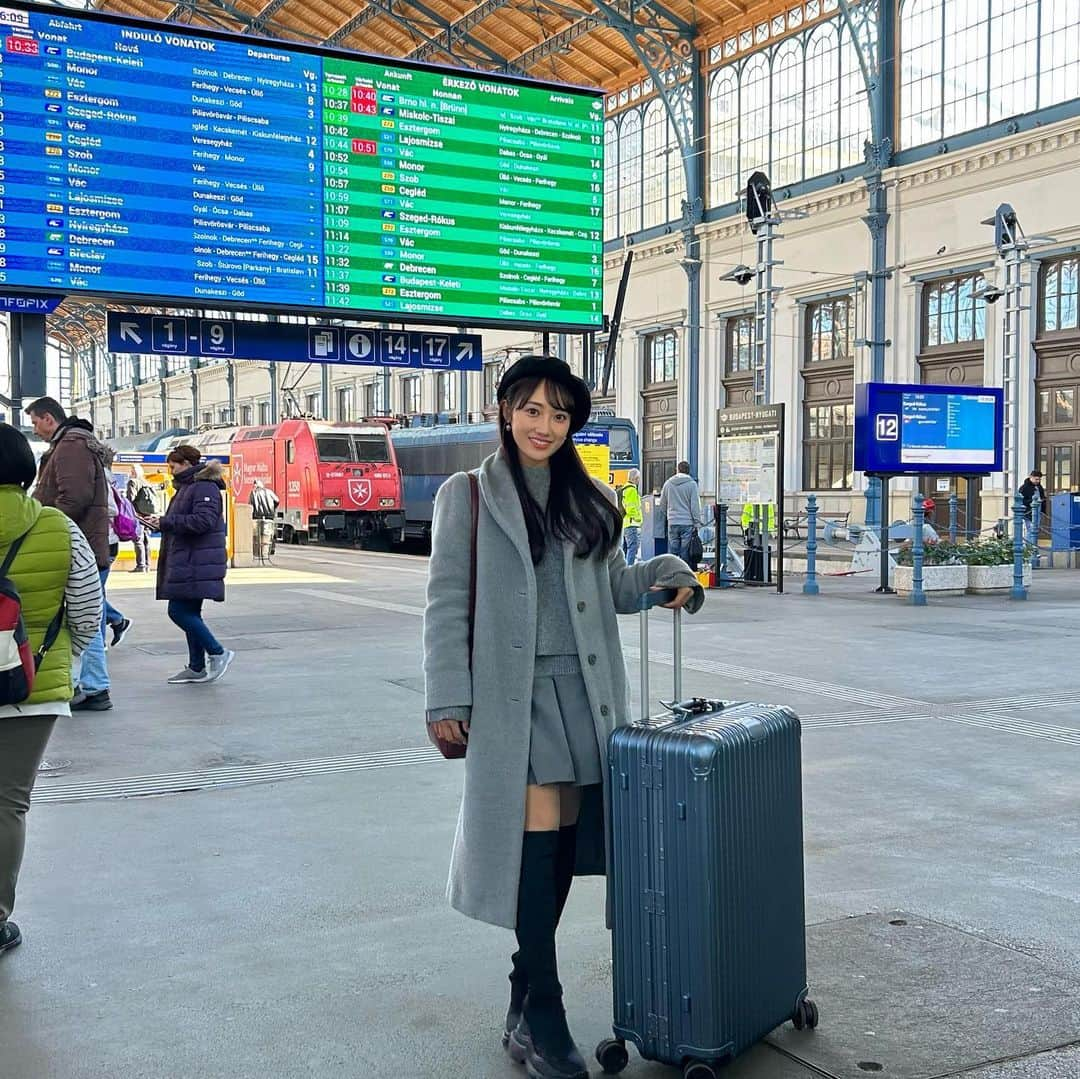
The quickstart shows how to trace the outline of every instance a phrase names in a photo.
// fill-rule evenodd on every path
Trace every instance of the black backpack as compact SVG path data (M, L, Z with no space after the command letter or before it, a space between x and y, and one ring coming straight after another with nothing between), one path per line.
M150 487L145 483L139 485L131 500L134 508L139 515L144 516L153 516L157 511Z

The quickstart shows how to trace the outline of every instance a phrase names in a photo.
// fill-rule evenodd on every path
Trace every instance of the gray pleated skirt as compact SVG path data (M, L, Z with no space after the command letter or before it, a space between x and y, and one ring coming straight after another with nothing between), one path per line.
M528 784L564 783L586 786L601 783L603 765L591 710L578 656L537 656L532 695L532 716Z

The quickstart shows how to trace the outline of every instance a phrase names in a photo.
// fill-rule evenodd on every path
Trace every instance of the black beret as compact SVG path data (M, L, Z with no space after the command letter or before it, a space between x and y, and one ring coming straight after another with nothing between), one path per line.
M554 356L542 355L528 355L519 359L507 369L500 380L497 391L497 401L503 401L513 384L525 378L536 378L555 382L570 391L574 401L571 418L570 429L571 434L581 430L589 420L592 407L590 390L585 382L574 373L566 362Z

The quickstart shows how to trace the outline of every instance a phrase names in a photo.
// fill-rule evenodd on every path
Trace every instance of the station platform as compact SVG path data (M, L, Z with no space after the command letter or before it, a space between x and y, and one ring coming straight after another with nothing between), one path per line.
M16 914L26 942L0 959L0 1079L513 1079L523 1074L499 1047L512 934L466 920L449 909L443 895L462 766L442 760L425 741L419 634L426 574L423 557L293 547L279 550L274 566L233 575L226 605L208 605L207 620L238 656L224 681L210 686L168 686L187 653L146 575L117 574L109 596L135 623L124 643L109 653L115 708L60 722L37 788ZM944 1079L1076 1079L1080 1064L1080 672L1074 662L1080 575L1040 573L1026 604L987 596L937 601L922 609L873 594L869 582L830 578L819 597L746 590L714 591L685 629L687 693L788 704L803 717L807 906L810 982L822 1019L815 1033L782 1029L727 1071L731 1079ZM609 950L600 881L576 884L560 932L561 967L572 1028L585 1054L611 1030ZM667 611L654 611L651 644L655 693L671 674ZM632 1054L627 1079L664 1079L678 1074ZM636 618L622 624L631 674L639 658Z

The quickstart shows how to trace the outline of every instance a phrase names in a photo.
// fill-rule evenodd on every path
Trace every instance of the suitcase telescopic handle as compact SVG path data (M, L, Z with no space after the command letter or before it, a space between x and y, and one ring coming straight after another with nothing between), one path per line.
M662 591L652 591L642 594L639 603L640 637L641 702L642 722L649 720L650 708L649 665L649 611L653 608L670 602L677 597L677 589L667 589ZM673 611L673 654L674 676L674 700L682 701L682 629L681 610L677 609Z

